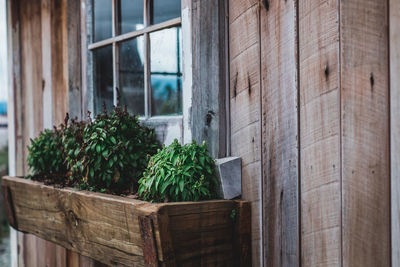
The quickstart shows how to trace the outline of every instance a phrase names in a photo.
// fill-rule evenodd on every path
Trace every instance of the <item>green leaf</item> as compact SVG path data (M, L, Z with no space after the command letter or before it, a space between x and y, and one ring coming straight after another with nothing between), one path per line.
M80 151L80 147L76 148L75 153L74 151L74 156L77 157Z
M117 144L116 140L112 135L110 139L113 144Z
M181 180L180 181L179 183L180 191L183 192L184 186L184 180L183 179Z

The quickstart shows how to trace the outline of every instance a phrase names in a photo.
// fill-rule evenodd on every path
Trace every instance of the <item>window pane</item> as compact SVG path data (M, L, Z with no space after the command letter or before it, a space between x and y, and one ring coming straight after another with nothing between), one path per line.
M180 28L172 28L156 32L150 34L151 54L151 76L152 98L152 115L161 115L182 114L182 84L181 61L181 47Z
M112 37L112 1L110 0L94 0L94 42L100 41L108 38Z
M155 24L169 20L175 18L181 17L181 0L153 0L153 7L152 20L153 24Z
M113 75L112 52L112 46L106 46L93 51L94 82L95 100L95 114L101 113L103 110L103 103L106 103L107 109L110 111L113 105Z
M144 115L144 44L144 40L142 36L122 43L120 45L120 72L119 76L120 80L121 105L123 106L127 105L129 113Z
M121 34L137 30L142 29L144 28L143 9L143 0L121 0L120 5L121 10L120 13L120 22L119 20L120 25L119 26L121 30Z

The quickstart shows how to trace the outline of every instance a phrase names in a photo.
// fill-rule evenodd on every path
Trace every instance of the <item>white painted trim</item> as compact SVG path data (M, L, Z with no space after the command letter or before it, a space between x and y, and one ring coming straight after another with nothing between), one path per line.
M11 18L10 2L6 0L1 2L6 4L7 38L6 42L8 47L8 93L8 131L9 143L8 147L9 169L9 176L16 176L16 141L15 118L16 114L14 112L15 96L15 92L13 82L14 73L13 58L13 40L12 36L16 34L13 30ZM17 231L10 227L10 235L11 267L18 267L18 246ZM16 27L16 28L18 32L18 27Z
M182 92L182 100L183 104L182 108L183 114L183 143L190 143L192 140L191 119L192 101L192 86L193 82L192 71L193 67L192 62L192 34L191 27L192 23L191 18L192 5L190 0L182 0L182 22L181 26L182 32L182 63L183 67Z

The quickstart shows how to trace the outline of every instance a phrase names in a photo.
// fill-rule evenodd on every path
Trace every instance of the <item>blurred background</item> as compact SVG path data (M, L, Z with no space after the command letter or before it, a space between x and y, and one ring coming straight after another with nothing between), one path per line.
M0 177L8 174L8 132L7 109L8 90L7 51L7 41L6 18L6 0L0 0ZM0 265L5 267L10 266L10 258L9 235L9 228L5 216L3 205L3 198L1 195L0 202Z

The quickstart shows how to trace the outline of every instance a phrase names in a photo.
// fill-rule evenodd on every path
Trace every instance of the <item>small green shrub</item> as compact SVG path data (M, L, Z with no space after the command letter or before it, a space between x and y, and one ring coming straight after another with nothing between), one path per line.
M62 143L64 151L64 156L68 171L67 175L69 179L68 184L73 185L79 185L82 177L78 178L80 172L76 168L81 165L77 163L83 158L83 153L82 149L83 145L83 137L84 129L87 123L83 121L77 122L79 121L72 119L69 123L68 118L68 113L67 115L62 133Z
M215 161L210 157L205 143L199 145L195 142L188 144L182 146L176 139L170 146L164 148L151 158L143 177L139 181L139 195L145 200L160 202L167 201L196 201L210 199L216 197L217 182L215 175Z
M50 130L48 129L41 132L39 136L32 140L31 138L31 144L28 148L28 152L27 161L33 176L43 176L40 178L47 178L51 176L54 177L54 180L64 177L67 172L67 167L64 161L63 154L63 150L61 134L61 130L54 128L54 130Z
M84 128L82 138L82 146L80 147L73 145L74 139L65 142L71 144L66 151L69 164L72 165L72 179L83 179L80 184L82 188L91 190L121 193L128 191L134 191L137 187L138 179L142 174L147 165L150 156L155 154L157 150L160 146L153 130L139 124L138 118L130 115L126 110L116 107L112 113L108 114L106 111L98 116ZM80 132L81 128L71 130Z

